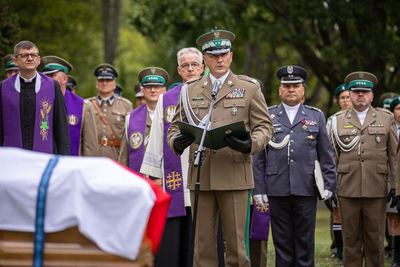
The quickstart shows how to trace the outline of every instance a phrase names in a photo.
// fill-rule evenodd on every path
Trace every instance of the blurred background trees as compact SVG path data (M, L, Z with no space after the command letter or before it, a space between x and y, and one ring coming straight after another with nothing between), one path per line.
M284 65L299 65L306 68L310 75L307 81L306 103L321 108L327 116L339 110L333 103L334 90L350 72L361 70L372 72L378 77L379 83L375 91L374 105L380 105L379 96L385 91L399 91L399 60L400 52L399 33L400 17L396 13L400 8L400 0L356 0L315 1L303 0L250 0L246 1L232 0L219 1L215 0L84 0L0 0L0 25L1 29L0 57L12 52L13 47L18 41L28 39L38 45L41 56L58 55L68 60L74 67L72 74L78 79L77 94L86 97L96 94L94 68L103 61L115 65L119 73L118 81L124 88L123 96L134 101L133 87L137 80L137 74L143 67L156 66L167 69L171 78L168 84L181 80L176 69L176 52L183 47L197 46L195 42L198 36L215 27L233 31L236 36L232 69L236 74L244 74L260 79L265 85L264 92L268 105L280 103L277 91L279 83L275 76L276 69Z

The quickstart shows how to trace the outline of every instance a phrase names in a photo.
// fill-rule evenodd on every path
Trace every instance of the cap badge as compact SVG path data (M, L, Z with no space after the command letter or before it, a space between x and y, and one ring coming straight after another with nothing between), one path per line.
M155 74L155 68L151 68L151 73L154 74Z
M362 79L363 79L364 75L364 73L359 73L359 78Z
M288 74L292 74L293 72L293 66L288 66L287 69Z
M215 39L219 39L220 37L220 32L216 31L215 33L214 31L214 35Z

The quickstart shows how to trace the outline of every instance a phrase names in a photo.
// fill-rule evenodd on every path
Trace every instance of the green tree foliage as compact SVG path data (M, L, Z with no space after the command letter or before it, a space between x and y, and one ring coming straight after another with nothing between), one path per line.
M13 45L18 39L20 35L20 28L18 22L18 16L10 11L8 4L5 0L0 0L0 61L2 61L3 57L9 54L13 53ZM5 73L4 67L0 73Z

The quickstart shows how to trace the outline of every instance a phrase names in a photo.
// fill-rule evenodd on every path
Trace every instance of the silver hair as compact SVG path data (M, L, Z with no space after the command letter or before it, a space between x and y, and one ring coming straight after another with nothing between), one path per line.
M198 55L200 63L201 65L203 62L203 56L201 52L196 48L192 47L187 47L189 48L184 48L178 51L177 56L177 62L179 67L180 65L180 60L183 55L187 53L194 53Z

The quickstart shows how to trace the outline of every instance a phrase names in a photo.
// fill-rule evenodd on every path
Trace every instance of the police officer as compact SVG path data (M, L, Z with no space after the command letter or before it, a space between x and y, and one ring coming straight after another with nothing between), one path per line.
M193 166L194 154L199 145L191 144L195 139L180 132L176 121L181 120L197 125L204 125L207 119L210 106L212 89L219 87L212 111L211 122L211 127L214 128L235 122L244 121L248 134L246 138L242 140L232 137L225 139L226 147L219 150L213 150L206 148L200 174L200 187L194 256L195 266L218 266L216 242L217 213L220 213L226 244L226 266L250 266L246 246L249 238L246 234L247 216L249 209L250 190L254 184L252 173L252 155L265 147L272 134L272 126L266 103L258 82L251 78L241 75L235 75L230 69L232 59L231 44L236 37L232 32L223 30L214 30L201 35L197 40L197 44L202 46L204 60L210 71L208 75L188 81L182 88L175 116L168 132L168 144L175 154L181 154L186 147L190 145L189 162L188 187L191 191L192 209L194 201L194 192L198 167Z
M72 65L64 59L56 56L46 56L42 58L40 66L42 73L56 81L60 84L61 91L64 96L67 109L67 120L69 127L70 138L71 142L70 145L71 155L76 156L97 156L98 152L98 146L97 142L98 138L97 134L93 107L91 103L78 96L67 89L67 84L69 79L68 75L73 69Z
M116 86L116 88L114 90L114 95L119 97L122 96L122 93L124 89L125 88L121 87L123 86L117 83Z
M138 82L137 84L136 82L134 89L136 93L135 96L136 104L136 108L144 104L145 104L145 100L143 94L141 90L142 88L142 86L140 82Z
M315 161L319 160L325 181L325 190L323 198L329 199L335 191L336 183L336 170L332 155L332 149L325 125L324 114L317 108L301 104L301 99L305 92L304 83L308 76L307 72L304 68L296 66L285 66L277 69L276 76L280 81L279 94L282 100L281 105L269 107L274 129L274 135L266 148L255 156L253 162L255 185L253 192L255 201L260 204L269 200L272 234L276 253L275 266L314 266L314 237L316 216L317 194L314 188L314 175ZM268 165L266 168L266 152L268 156Z
M97 78L96 87L98 91L98 95L88 99L93 105L95 109L95 116L97 128L99 149L98 156L108 157L118 161L124 125L125 121L125 117L132 109L132 103L128 100L122 97L118 97L114 95L114 90L116 86L116 80L118 74L114 66L106 63L102 63L96 67L94 73Z
M372 90L378 81L375 75L367 72L359 71L350 74L344 79L350 90L350 96L353 106L352 108L339 114L332 119L333 143L337 165L338 179L337 193L340 206L340 214L342 225L344 248L343 258L345 266L362 266L365 254L365 266L384 266L384 233L385 225L386 197L388 190L387 180L389 171L395 169L395 160L398 137L393 116L388 110L370 106L374 95Z
M154 117L154 111L157 105L158 97L166 91L166 87L165 85L169 78L168 74L164 69L156 67L150 67L144 69L139 73L138 78L142 85L141 91L145 99L146 103L132 111L126 118L121 148L121 153L119 158L119 162L139 173L143 161L144 153L148 144L152 121Z
M15 65L14 61L13 60L14 55L13 54L9 54L3 58L3 61L5 65L7 77L8 78L15 74L19 72L19 67Z

